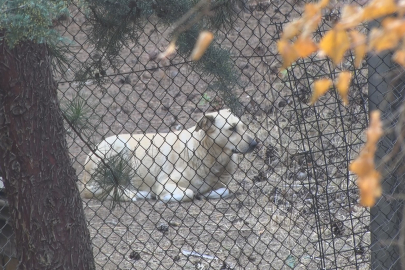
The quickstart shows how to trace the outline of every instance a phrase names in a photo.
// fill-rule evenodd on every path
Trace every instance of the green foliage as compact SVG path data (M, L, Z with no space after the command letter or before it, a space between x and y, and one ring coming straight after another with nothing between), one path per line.
M105 79L99 74L103 75L107 69L111 67L116 68L118 63L117 59L122 48L132 42L136 43L139 36L142 32L146 22L146 18L154 12L151 7L153 1L144 0L139 1L131 0L114 1L110 0L88 0L80 2L80 7L86 16L88 26L87 31L89 40L95 47L95 51L99 52L98 57L89 58L85 63L81 63L80 69L75 72L75 80L82 82L79 86L83 86L85 81L91 78L99 84L105 83Z
M47 43L49 52L53 57L54 71L59 70L62 75L69 65L66 56L68 52L68 46L71 42L66 38L62 37L54 27L54 22L62 20L64 18L69 18L70 14L68 9L69 1L63 0L56 1L40 0L34 0L30 1L24 0L18 0L12 1L4 0L0 0L0 30L4 33L4 37L0 38L0 42L6 42L9 47L12 48L21 42L26 41L32 41L36 43Z
M207 25L208 25L210 29L219 29L224 28L228 29L232 28L239 12L247 8L246 1L242 0L217 0L213 1L211 9L214 14L213 16L208 17Z
M68 125L67 132L73 140L79 139L86 142L85 143L87 147L94 149L99 141L95 141L96 137L94 136L97 131L93 128L99 125L101 121L102 116L94 113L94 108L98 106L92 102L89 105L89 98L79 93L74 96L73 100L62 99L61 104L61 110L63 114L64 119Z
M155 15L163 25L172 26L185 14L191 10L200 1L192 0L157 0L153 1L147 0L125 0L121 1L103 0L86 0L82 7L86 12L89 26L88 30L91 41L101 56L96 59L90 59L83 64L75 79L83 81L91 78L103 84L102 78L94 75L103 72L111 67L118 69L117 61L121 48L137 40L151 16ZM184 57L188 58L201 31L206 29L217 30L231 26L237 13L244 4L243 0L219 0L211 2L208 15L196 8L195 13L180 27L187 26L185 31L180 34L176 43L178 47L177 53ZM236 85L238 77L234 64L230 57L230 52L213 43L199 61L191 63L194 69L204 76L214 76L214 83L210 84L210 89L220 93L226 104L235 112L240 109L240 105L235 96L231 94ZM195 23L195 20L198 16L203 17Z
M199 101L198 105L204 105L208 102L212 101L212 99L210 95L206 93L204 93L201 97L200 101Z
M151 15L150 5L152 1L144 1L124 0L120 1L102 0L87 0L83 6L86 13L87 22L90 27L89 37L89 41L95 45L95 50L104 52L101 58L105 57L110 60L113 60L119 53L122 47L128 45L128 42L136 42L141 31L142 31L146 16Z
M105 159L103 163L102 161L92 175L91 181L95 181L92 184L96 183L103 192L99 199L102 200L106 199L108 196L112 196L112 200L113 204L120 202L122 197L125 196L125 190L129 189L129 190L133 189L131 181L136 175L135 169L132 163L132 156L129 150L122 150L121 152Z
M63 109L62 110L65 116L68 120L69 122L80 130L88 129L88 120L90 117L92 110L87 104L86 100L82 97L78 95L72 101L65 105Z
M180 17L191 9L197 1L185 0L156 0L151 2L155 2L151 6L153 13L159 18L162 23L166 25L170 25L177 21Z
M232 59L229 50L222 49L218 45L214 43L207 50L201 59L198 61L190 63L196 71L200 72L204 76L214 76L215 80L209 85L209 89L219 93L227 106L236 114L240 115L242 109L237 97L233 94L233 90L236 86L238 81L238 72ZM177 44L178 44L178 48L177 52L184 57L188 57L193 49L196 40L202 28L200 25L196 25L187 31L179 36Z
M29 1L25 0L16 0L14 1L0 0L0 28L5 34L4 39L10 47L13 47L20 42L26 40L30 40L39 43L46 43L55 45L64 40L60 35L53 27L53 20L54 20L62 16L69 16L68 6L68 2L63 0L56 1L42 0Z

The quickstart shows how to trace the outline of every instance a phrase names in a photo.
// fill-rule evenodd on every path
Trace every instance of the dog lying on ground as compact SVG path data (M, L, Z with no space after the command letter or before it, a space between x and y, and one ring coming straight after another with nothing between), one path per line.
M231 195L227 186L236 170L237 164L237 154L244 154L253 151L257 144L241 120L228 110L205 114L194 127L177 132L163 133L135 134L137 135L124 134L108 137L97 146L96 154L89 154L86 160L84 175L82 179L83 186L81 192L82 197L88 199L106 197L106 191L92 179L92 175L101 164L100 158L108 158L124 152L130 155L131 164L135 172L134 176L131 180L132 187L123 187L119 197L121 201L134 201L138 198L148 199L153 198L166 202L177 201L191 201L197 194L210 198L224 198ZM107 194L107 197L112 198L114 194Z

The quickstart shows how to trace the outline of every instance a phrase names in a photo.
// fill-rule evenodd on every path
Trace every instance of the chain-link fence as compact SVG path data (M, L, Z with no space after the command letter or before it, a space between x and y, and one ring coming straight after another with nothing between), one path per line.
M371 233L371 269L403 269L405 263L403 257L404 251L403 247L404 227L401 221L404 214L403 199L403 159L401 154L402 150L400 145L402 142L402 111L401 107L404 99L403 95L404 91L403 70L391 61L392 53L385 53L383 54L370 57L368 61L368 85L370 110L377 109L381 111L386 124L386 135L380 142L376 158L381 164L379 168L383 175L383 181L382 185L384 193L375 206L370 210L371 216L369 228ZM372 22L369 27L374 27L378 26L378 22Z
M92 239L94 256L98 269L360 269L386 269L396 264L399 257L397 250L390 241L398 238L400 203L392 204L392 198L384 201L387 212L375 212L370 220L370 211L358 205L358 193L354 177L348 170L348 165L357 155L363 142L369 107L380 104L386 92L374 95L369 89L369 84L374 83L372 88L381 89L380 82L386 77L378 68L368 69L365 62L361 69L353 69L354 56L349 54L342 66L334 67L329 60L315 57L297 61L288 70L280 71L280 57L277 53L276 44L284 24L301 15L304 4L298 1L251 1L247 10L241 11L233 29L219 33L215 40L223 48L229 49L240 74L241 87L233 90L245 109L241 118L248 130L229 119L220 126L214 124L221 116L215 116L212 125L219 130L213 144L220 144L218 137L232 137L223 129L228 125L239 130L235 133L251 134L259 144L252 153L234 153L228 162L236 164L237 170L229 172L227 167L221 172L209 172L207 176L230 175L230 179L224 181L232 196L219 199L206 198L197 192L191 202L165 202L160 197L121 203L121 207L111 208L110 202L94 199L84 199L85 210ZM220 97L208 88L211 79L200 75L187 64L187 60L177 56L157 63L153 56L167 47L169 29L158 25L158 18L151 16L136 44L130 44L122 49L119 68L94 75L105 77L102 87L89 80L83 85L73 80L73 75L58 82L62 106L73 103L87 108L84 116L90 126L79 132L68 126L68 141L75 168L81 181L85 173L86 158L92 146L113 135L172 132L178 134L196 126L203 132L208 132L199 121L205 114L219 111L224 105ZM101 57L87 41L85 17L78 8L71 6L72 19L57 28L76 43L71 46L72 60L83 63L89 58ZM349 96L350 104L345 107L336 93L332 90L312 106L308 106L313 80L322 77L335 78L339 71L347 68L354 74ZM159 183L159 176L154 174L159 168L146 166L151 158L158 165L156 153L150 155L152 138L136 137L134 145L128 146L130 138L109 140L109 143L130 148L131 163L139 170L145 167L144 178L154 178ZM168 161L187 183L192 177L184 176L191 166L182 155L186 142L180 137L175 143L162 137L167 150L182 160ZM340 16L336 9L330 9L314 39L319 39ZM214 153L205 148L205 156L199 157L202 164L213 155L219 164L224 152ZM381 242L370 230L370 223L372 229L386 233ZM185 140L204 140L191 130ZM148 183L146 196L154 197L153 184ZM198 155L201 150L197 146L189 155ZM387 245L395 249L381 255ZM3 256L13 257L13 251L7 253L4 247ZM385 224L395 219L387 233ZM142 173L135 172L134 178L142 178ZM99 186L89 191L97 192L103 188ZM13 242L7 235L5 243ZM247 140L244 136L236 145Z

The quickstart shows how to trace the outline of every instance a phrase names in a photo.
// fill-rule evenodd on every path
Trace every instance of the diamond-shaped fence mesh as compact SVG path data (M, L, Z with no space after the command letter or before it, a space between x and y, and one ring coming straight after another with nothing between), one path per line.
M360 69L353 69L354 56L348 53L342 65L335 67L329 60L316 57L299 60L286 70L280 71L281 61L276 44L284 25L301 14L304 5L298 1L260 1L249 4L249 9L241 12L232 30L220 32L215 41L222 47L230 50L244 86L233 90L245 109L239 121L233 116L216 114L225 106L219 95L207 88L212 78L200 74L191 68L186 59L177 56L157 63L152 57L168 45L170 29L159 24L159 18L151 16L136 44L129 44L121 50L118 68L94 75L106 79L101 86L90 80L81 85L72 74L58 81L61 103L86 105L84 117L91 127L78 132L67 125L69 147L79 179L87 181L79 183L84 199L84 205L93 244L94 257L98 269L371 269L388 269L397 264L400 257L393 241L398 238L401 203L386 195L371 212L358 204L358 192L354 177L348 170L349 163L357 156L364 141L364 131L367 126L369 107L379 107L387 92L385 72L393 66L380 56L371 57L370 62L379 59L381 63L369 69L366 62ZM86 30L86 18L79 8L71 6L71 20L58 27L64 35L75 42L70 46L72 66L101 56L88 41ZM313 80L324 77L335 79L341 70L349 70L354 74L349 96L350 105L344 106L336 91L330 91L313 106L308 106ZM119 182L124 186L115 193L96 183L97 174L111 171L110 183ZM10 233L2 227L1 240L3 259L14 257ZM331 9L314 37L318 40L340 15ZM113 209L108 200L99 200L95 197L120 195L127 200ZM386 182L388 194L393 195L401 179L398 173L391 182ZM169 199L181 199L186 196L194 196L190 202L165 202ZM89 149L103 141L97 152ZM226 198L205 198L210 191L213 197L221 195ZM393 142L386 140L386 149L392 149ZM402 91L398 90L396 102L402 99ZM128 136L112 137L120 134L133 134Z

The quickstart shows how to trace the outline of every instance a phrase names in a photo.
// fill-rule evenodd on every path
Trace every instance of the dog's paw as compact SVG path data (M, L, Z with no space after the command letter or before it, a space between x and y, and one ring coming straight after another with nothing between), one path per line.
M152 192L150 191L138 191L136 195L136 198L143 200L152 199Z
M164 202L182 202L189 201L193 200L194 196L194 192L193 191L188 189L184 190L177 189L172 193L170 193L165 195L160 199Z
M229 189L225 188L219 188L219 189L208 192L204 194L204 198L205 197L209 199L213 199L228 198L233 196L233 192L232 194Z

